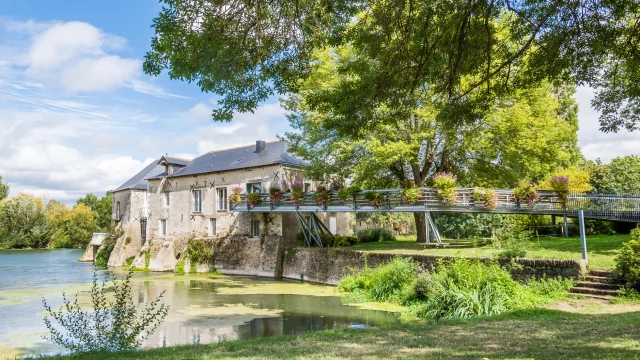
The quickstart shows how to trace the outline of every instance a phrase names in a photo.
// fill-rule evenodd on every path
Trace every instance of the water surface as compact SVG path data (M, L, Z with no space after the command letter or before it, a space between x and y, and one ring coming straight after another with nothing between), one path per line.
M145 348L195 343L204 343L278 335L293 335L303 332L359 325L378 325L397 322L396 315L386 312L362 309L344 304L342 299L335 295L333 287L261 278L213 275L178 275L162 273L136 273L132 281L132 292L135 303L142 305L151 301L164 292L163 301L170 306L169 314L161 326L144 345ZM45 298L56 306L60 304L63 290L71 297L79 292L81 302L88 299L86 292L90 285L94 274L94 265L77 262L83 250L26 250L22 251L0 251L0 357L24 354L49 354L59 352L63 350L41 339L46 332L42 319L44 315L41 298ZM99 279L104 279L107 275L104 270L98 270Z

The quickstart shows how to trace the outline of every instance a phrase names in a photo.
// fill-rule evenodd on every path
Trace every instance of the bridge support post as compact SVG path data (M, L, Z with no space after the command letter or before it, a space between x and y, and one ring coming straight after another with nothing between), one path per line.
M427 212L425 212L425 232L426 244L430 244L431 243L430 238L430 223L428 219L429 213Z
M568 236L568 229L567 214L563 215L563 234L566 239Z
M582 254L582 259L586 262L588 261L587 252L586 236L585 231L585 227L584 214L583 210L579 210L578 213L579 225L580 231L580 235Z

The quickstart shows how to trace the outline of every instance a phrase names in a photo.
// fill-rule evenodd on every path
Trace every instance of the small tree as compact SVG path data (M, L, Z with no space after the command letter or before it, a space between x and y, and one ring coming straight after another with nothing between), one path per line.
M59 345L74 353L83 353L93 351L118 351L134 349L142 344L157 328L167 315L169 307L159 302L163 297L164 291L153 301L147 304L140 313L133 301L130 284L131 272L122 280L118 281L113 277L113 301L107 294L107 282L98 283L96 271L94 273L93 282L91 290L92 310L84 310L78 302L78 294L74 300L68 299L63 292L63 304L59 310L53 310L43 297L43 306L48 314L44 319L45 324L50 333L43 338L55 344Z

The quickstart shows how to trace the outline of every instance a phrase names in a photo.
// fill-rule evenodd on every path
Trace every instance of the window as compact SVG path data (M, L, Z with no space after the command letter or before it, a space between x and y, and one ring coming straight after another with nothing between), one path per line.
M116 219L120 219L120 202L116 202L116 206L115 215Z
M167 235L167 221L166 219L162 219L161 221L160 219L160 235L163 236L163 237Z
M170 193L168 192L163 193L165 194L165 205L168 206L170 205Z
M243 159L238 159L231 163L232 167L234 165L238 165L242 160Z
M196 212L201 212L202 210L202 191L200 190L194 190L193 193L194 204L193 211Z
M311 184L309 183L305 183L304 186L304 192L310 192L311 190Z
M217 195L218 199L217 204L217 210L222 211L226 211L228 208L227 189L228 188L225 187L221 188L217 188Z
M262 183L260 182L255 182L251 183L247 183L247 193L257 192L261 193L262 191Z
M251 222L251 237L259 237L260 235L260 220L258 219L252 219Z
M217 232L217 227L216 229L217 224L216 223L216 219L214 218L210 218L209 231L209 235L214 236L215 236Z

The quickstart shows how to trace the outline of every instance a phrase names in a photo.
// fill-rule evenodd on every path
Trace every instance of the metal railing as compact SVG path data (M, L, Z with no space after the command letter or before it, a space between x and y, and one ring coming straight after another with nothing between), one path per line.
M534 204L518 204L512 190L504 189L493 189L497 196L495 207L486 208L483 202L474 201L474 189L470 188L457 189L454 204L445 203L435 188L425 187L420 189L420 194L415 203L404 203L401 189L363 190L346 199L339 197L338 192L332 190L327 206L317 205L314 192L305 193L303 198L297 201L292 200L291 193L285 193L279 200L272 200L268 193L261 194L261 203L251 207L247 201L247 194L241 194L239 203L231 203L231 211L244 212L415 212L433 211L438 212L488 213L536 214L577 216L578 210L584 210L584 217L599 219L635 222L640 222L640 195L579 194L569 194L566 204L562 202L560 198L550 191L537 191L538 199ZM372 205L366 197L369 192L376 192L380 194L380 204Z

